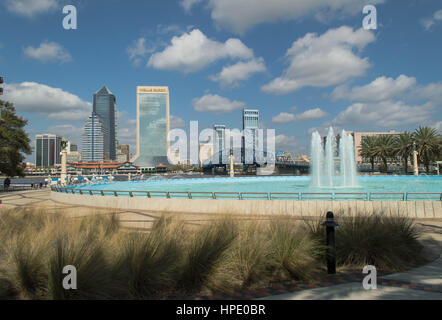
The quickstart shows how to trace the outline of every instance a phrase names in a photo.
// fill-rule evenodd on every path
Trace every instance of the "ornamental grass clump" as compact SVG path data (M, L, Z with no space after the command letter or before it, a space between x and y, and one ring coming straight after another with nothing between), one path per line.
M358 215L339 218L340 227L336 229L336 252L338 265L348 265L360 267L367 265L373 265L379 269L387 271L402 271L425 261L422 255L422 246L419 242L420 233L411 218L400 216L389 216L378 213L370 215Z

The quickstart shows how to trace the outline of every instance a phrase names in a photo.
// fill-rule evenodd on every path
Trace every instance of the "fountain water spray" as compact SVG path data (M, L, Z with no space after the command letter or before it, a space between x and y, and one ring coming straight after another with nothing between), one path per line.
M348 187L353 187L358 185L357 180L356 164L355 160L353 136L349 134L346 134L345 130L342 130L339 149L340 159L341 186Z
M345 187L358 187L356 164L354 152L354 144L353 137L342 130L341 137L339 143L339 154L336 153L336 140L333 128L330 127L324 147L320 134L316 131L312 133L311 150L311 174L312 178L311 183L311 187L332 187L336 186ZM340 171L339 176L336 175L336 156L340 163Z
M334 128L330 127L326 140L325 145L325 158L324 172L325 186L332 187L334 186L334 177L336 173L335 159L336 151L336 141L333 129Z
M317 131L312 133L311 150L311 166L312 186L318 187L322 187L321 180L321 172L322 166L324 159L324 155L322 147L321 137Z

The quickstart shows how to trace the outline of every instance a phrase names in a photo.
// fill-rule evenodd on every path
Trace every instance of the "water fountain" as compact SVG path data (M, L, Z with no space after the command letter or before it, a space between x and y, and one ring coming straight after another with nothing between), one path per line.
M354 143L352 135L346 133L345 130L342 131L339 143L339 150L338 157L340 165L339 175L336 174L336 164L335 160L337 147L336 146L336 139L333 128L330 127L328 133L325 144L322 142L320 134L316 131L312 133L311 150L311 187L358 187L356 165L354 151Z

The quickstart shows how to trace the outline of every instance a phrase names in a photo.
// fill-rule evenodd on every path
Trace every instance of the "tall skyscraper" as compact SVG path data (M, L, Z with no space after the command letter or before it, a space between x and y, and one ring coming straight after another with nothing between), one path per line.
M51 167L61 163L61 158L60 154L61 150L61 144L62 138L56 135L50 134L40 134L36 136L35 150L36 158L36 167Z
M116 98L105 85L99 91L94 94L93 101L93 111L101 120L106 132L104 138L104 160L116 160Z
M82 161L85 162L103 162L105 159L105 137L107 133L106 130L107 129L103 124L100 117L93 112L92 114L86 122L84 128L83 138Z
M169 148L169 144L167 140L170 125L169 118L169 91L168 87L152 86L137 86L137 151L133 161L138 167L153 167L159 163L168 164L167 155L167 151Z
M244 133L242 146L243 154L242 153L243 162L248 164L256 162L257 135L257 132L259 128L259 110L253 109L243 109L243 131Z
M225 146L225 134L226 126L224 125L214 125L214 141L215 143L214 148L214 152L213 150L214 155L218 155L218 164L222 164L223 162L223 153Z

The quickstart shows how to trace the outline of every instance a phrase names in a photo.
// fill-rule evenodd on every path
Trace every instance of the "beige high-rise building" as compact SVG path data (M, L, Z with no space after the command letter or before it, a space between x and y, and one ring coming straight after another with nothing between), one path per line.
M359 132L347 131L345 132L350 133L353 135L355 147L355 158L357 163L362 163L362 158L359 153L361 146L363 137L369 136L390 135L399 135L403 132L398 132L391 130L393 131L383 132Z

